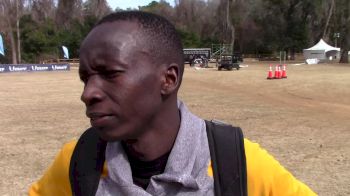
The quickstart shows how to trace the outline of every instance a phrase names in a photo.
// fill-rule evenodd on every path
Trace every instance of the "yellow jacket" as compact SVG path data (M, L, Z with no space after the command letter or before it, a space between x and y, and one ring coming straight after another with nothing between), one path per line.
M282 166L269 154L256 143L254 143L244 138L245 154L246 154L247 172L248 194L250 196L312 196L316 194L304 184L296 179L295 177ZM75 140L64 145L62 149L55 159L53 163L40 180L36 182L29 188L29 196L67 196L72 195L69 179L69 170L70 160L75 146L77 142ZM208 175L212 177L212 170L210 166L208 169ZM107 175L107 168L105 167L102 175Z

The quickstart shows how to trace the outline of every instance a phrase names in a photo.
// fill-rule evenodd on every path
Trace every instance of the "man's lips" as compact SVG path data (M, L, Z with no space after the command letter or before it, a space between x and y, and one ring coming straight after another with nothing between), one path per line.
M105 113L93 112L89 113L87 113L88 118L90 118L91 125L95 127L99 127L107 125L109 121L110 121L113 116L113 115Z

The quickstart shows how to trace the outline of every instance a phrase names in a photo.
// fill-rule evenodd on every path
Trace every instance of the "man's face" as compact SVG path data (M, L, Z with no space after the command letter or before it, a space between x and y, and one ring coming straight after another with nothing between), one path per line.
M141 134L151 128L154 119L161 105L161 66L154 64L150 53L143 47L146 42L139 31L139 26L137 22L117 21L118 22L105 23L98 26L91 31L82 44L80 52L80 61L79 74L81 79L84 83L84 90L81 97L86 106L86 112L93 127L97 128L101 137L108 141L131 139L135 139Z

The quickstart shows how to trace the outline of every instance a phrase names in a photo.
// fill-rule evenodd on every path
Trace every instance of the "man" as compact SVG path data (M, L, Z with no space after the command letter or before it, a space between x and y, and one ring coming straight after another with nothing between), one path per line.
M131 11L110 14L101 20L90 32L81 45L79 75L84 84L84 90L81 97L86 106L86 114L90 119L92 127L106 146L102 146L104 167L101 176L98 173L98 179L91 195L214 195L214 184L208 140L204 121L191 113L182 102L177 99L177 93L180 86L184 69L182 46L181 41L173 25L163 18L159 16L143 12ZM247 163L248 195L315 195L307 186L297 180L266 152L256 144L245 139L244 144ZM76 145L76 141L66 144L44 176L30 188L29 195L72 195L70 177L72 168L71 157Z

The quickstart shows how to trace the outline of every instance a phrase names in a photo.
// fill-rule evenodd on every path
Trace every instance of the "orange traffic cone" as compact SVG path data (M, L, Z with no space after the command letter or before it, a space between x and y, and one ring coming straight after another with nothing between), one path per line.
M273 76L272 69L272 65L270 65L269 68L268 75L267 79L274 79Z
M286 65L283 65L282 78L287 78L286 67Z
M281 79L282 77L282 70L281 65L278 65L278 69L279 73L278 75L278 79Z
M274 75L274 79L279 79L279 70L277 65L276 64Z

